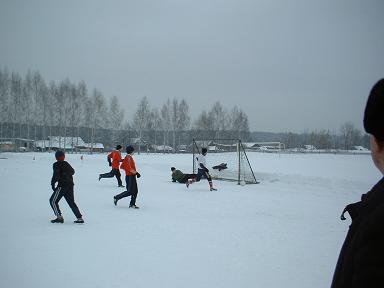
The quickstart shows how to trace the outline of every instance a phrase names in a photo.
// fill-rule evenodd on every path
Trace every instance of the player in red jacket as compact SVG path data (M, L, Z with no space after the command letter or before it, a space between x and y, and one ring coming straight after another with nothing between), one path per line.
M130 204L129 207L132 208L138 209L139 208L136 204L136 200L138 192L136 177L139 178L141 177L140 173L136 170L136 167L135 162L132 156L134 149L133 147L129 145L126 149L127 154L122 163L120 167L120 169L124 169L126 174L126 184L127 190L115 196L114 197L114 204L117 205L118 200L119 200L126 197L131 196Z
M115 176L117 180L118 184L118 187L125 187L122 185L121 174L119 168L121 162L123 161L121 155L121 151L122 147L121 145L117 145L115 150L108 154L107 158L109 165L113 168L110 172L102 174L99 174L99 181L103 178L111 178Z

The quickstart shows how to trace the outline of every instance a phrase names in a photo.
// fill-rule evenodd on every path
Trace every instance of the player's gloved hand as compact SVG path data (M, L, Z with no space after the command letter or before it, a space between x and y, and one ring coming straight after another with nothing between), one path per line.
M55 185L53 184L52 183L51 187L53 191L56 191Z
M138 178L142 177L141 176L141 175L138 171L136 174L137 179Z
M112 166L112 164L113 163L109 162L109 166Z

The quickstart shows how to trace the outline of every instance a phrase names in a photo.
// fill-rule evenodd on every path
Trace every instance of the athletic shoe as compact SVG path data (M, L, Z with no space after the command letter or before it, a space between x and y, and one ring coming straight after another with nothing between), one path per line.
M79 223L80 224L84 223L84 220L81 218L76 218L78 219L73 222L75 223Z
M217 191L217 189L212 187L211 186L210 191Z
M130 205L129 208L139 209L139 207L134 204L132 205Z
M114 204L116 207L118 200L114 195L113 199L114 197Z
M64 220L62 216L57 216L57 218L52 220L51 219L51 223L64 223Z

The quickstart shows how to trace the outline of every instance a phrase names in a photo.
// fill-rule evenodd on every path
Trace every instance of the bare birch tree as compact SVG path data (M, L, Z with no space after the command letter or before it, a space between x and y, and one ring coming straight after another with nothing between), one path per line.
M176 134L178 125L179 115L179 106L178 101L175 97L172 101L171 110L171 115L170 120L171 118L171 124L173 144L174 151L176 151Z
M231 132L234 133L234 137L241 139L243 138L247 139L249 134L249 127L248 118L246 114L240 109L236 106L232 109L232 110L229 117L230 121Z
M213 106L209 113L209 117L212 124L213 129L215 132L215 137L219 139L221 135L221 132L225 130L226 129L227 119L228 118L227 113L222 106L220 102L216 102Z
M113 96L110 100L109 108L109 112L108 116L109 120L109 127L112 131L112 141L115 145L116 139L116 134L118 130L120 130L123 121L124 115L124 109L120 108L119 99L115 96Z
M161 124L163 132L163 146L167 145L169 142L169 133L171 125L171 121L170 110L171 103L169 99L168 98L165 104L163 104L160 114L161 112Z
M196 136L198 137L207 138L212 137L212 132L214 131L211 118L209 114L206 110L203 110L196 120L195 122Z
M0 126L0 139L4 137L5 124L6 124L8 117L9 102L10 80L8 71L4 69L5 70L0 70Z
M150 121L150 128L153 132L154 145L157 145L157 135L159 131L160 131L162 127L161 122L162 120L159 112L157 108L153 108L151 112Z
M49 131L48 133L50 137L49 138L49 147L51 147L52 130L53 126L57 124L56 121L57 118L55 101L56 97L56 93L58 93L57 89L58 89L54 81L49 82L48 92L47 90L48 97L47 99L48 103L48 107L49 107L47 115L47 122L49 127Z
M176 139L177 135L181 136L180 135L181 131L188 128L190 124L189 109L189 107L187 103L184 99L179 103L179 101L175 98L172 100L170 114L171 126L173 143L173 147L176 151L177 147L176 143ZM179 138L179 146L180 144L180 137Z
M343 141L343 145L345 150L350 150L354 145L358 145L361 139L361 132L357 129L354 126L351 122L347 122L341 126L340 130Z
M145 95L139 103L137 107L136 113L135 113L133 122L134 128L138 133L140 143L139 144L139 154L141 151L141 146L142 142L143 134L145 130L148 126L150 119L150 106L148 100L146 96Z
M29 70L23 81L22 90L23 90L22 95L22 108L24 117L23 121L26 125L26 138L30 139L30 128L32 120L33 110L33 109L32 88L33 81L32 80L32 74Z
M36 142L37 138L37 131L38 125L42 125L42 101L43 103L42 97L45 87L45 83L40 73L36 71L32 73L32 93L33 113L32 120L34 127L34 139Z
M87 89L86 85L84 81L80 81L77 86L76 89L77 96L76 99L76 104L75 121L76 131L77 129L76 136L76 146L80 145L79 144L78 142L80 135L80 128L83 121L84 116L85 112L85 106L87 102L88 95L87 94Z
M12 122L12 138L16 138L16 125L19 124L19 137L21 137L20 133L21 131L21 108L20 110L21 105L22 91L22 86L21 84L22 80L20 76L16 73L12 73L11 76L11 94L10 92L11 100L10 102L12 109L10 109Z
M179 135L179 145L181 144L180 141L181 133L186 130L189 129L191 120L190 121L189 109L189 105L183 98L179 105L179 110L177 130Z
M95 89L93 93L92 100L92 106L93 110L92 119L92 127L91 148L91 153L93 153L93 144L95 143L96 135L96 129L106 127L107 117L107 108L106 104L105 99L102 93Z

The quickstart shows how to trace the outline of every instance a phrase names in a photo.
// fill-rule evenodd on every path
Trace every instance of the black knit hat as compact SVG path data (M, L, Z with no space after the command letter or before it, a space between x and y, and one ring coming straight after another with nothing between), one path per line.
M116 150L119 150L123 147L121 145L117 145L116 148Z
M384 141L384 79L381 79L374 85L369 95L365 109L364 116L364 127L367 133L371 134L381 141Z
M63 151L59 150L58 149L55 153L55 158L58 160L64 160L65 155Z
M130 154L135 150L133 146L129 145L126 147L126 150L127 154Z
M171 171L173 171L177 169L175 167L171 167Z
M206 154L207 152L207 148L202 148L201 152L202 150L202 154Z

